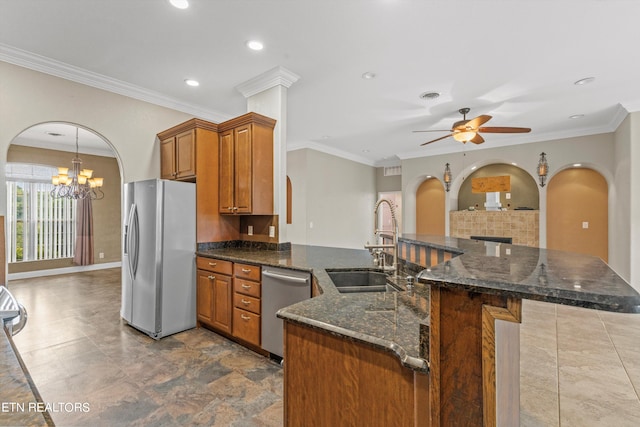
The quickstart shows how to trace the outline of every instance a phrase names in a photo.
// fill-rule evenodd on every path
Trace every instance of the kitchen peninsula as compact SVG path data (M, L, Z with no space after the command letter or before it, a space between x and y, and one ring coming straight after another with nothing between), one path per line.
M564 252L446 237L405 235L400 240L402 262L407 272L418 273L418 283L409 291L403 279L394 281L404 291L384 293L339 294L326 270L374 268L368 251L291 245L291 250L281 252L231 248L200 250L197 255L250 263L311 271L320 296L283 309L277 314L285 320L285 423L289 425L326 425L336 419L369 420L378 425L388 417L399 425L457 425L464 416L465 425L496 425L496 323L517 325L521 317L520 304L522 298L616 312L640 313L640 295L598 258Z

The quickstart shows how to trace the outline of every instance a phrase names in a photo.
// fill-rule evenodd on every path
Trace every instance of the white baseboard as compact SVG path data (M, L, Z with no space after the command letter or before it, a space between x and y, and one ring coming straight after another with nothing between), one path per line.
M65 274L82 272L121 267L121 262L102 263L85 266L79 266L51 269L14 273L10 273L6 276L8 281L22 279L39 277Z

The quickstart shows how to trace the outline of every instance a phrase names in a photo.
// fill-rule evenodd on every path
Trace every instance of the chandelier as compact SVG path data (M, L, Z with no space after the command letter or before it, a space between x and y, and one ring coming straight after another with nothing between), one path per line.
M58 167L58 175L52 176L52 183L54 186L50 193L53 198L82 199L100 200L105 197L101 188L103 184L103 178L93 177L93 170L89 169L82 169L82 161L78 155L78 129L76 126L76 154L72 161L72 166L71 171L65 167Z

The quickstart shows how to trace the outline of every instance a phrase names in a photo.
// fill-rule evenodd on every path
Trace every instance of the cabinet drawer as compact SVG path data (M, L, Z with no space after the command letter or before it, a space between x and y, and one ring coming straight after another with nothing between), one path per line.
M261 326L260 319L260 315L255 314L248 311L237 308L234 308L233 323L233 336L260 347L260 332Z
M236 263L234 265L234 276L237 277L259 282L261 277L261 270L260 266L244 264Z
M234 292L250 296L257 298L261 298L261 284L257 282L254 282L238 278L234 278Z
M260 299L241 294L237 293L234 293L234 307L249 311L250 311L256 314L260 314L261 310L261 303Z
M232 262L215 259L211 258L201 257L197 257L196 262L197 268L199 269L217 272L218 273L228 275L232 275L233 268L233 264Z

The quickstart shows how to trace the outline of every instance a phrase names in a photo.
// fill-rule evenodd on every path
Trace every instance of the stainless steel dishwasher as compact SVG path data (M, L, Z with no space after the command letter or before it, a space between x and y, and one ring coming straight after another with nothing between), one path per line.
M283 320L276 317L276 312L282 308L310 298L311 294L311 286L310 273L293 270L269 267L262 267L262 295L261 299L262 307L262 348L279 357L283 357Z

